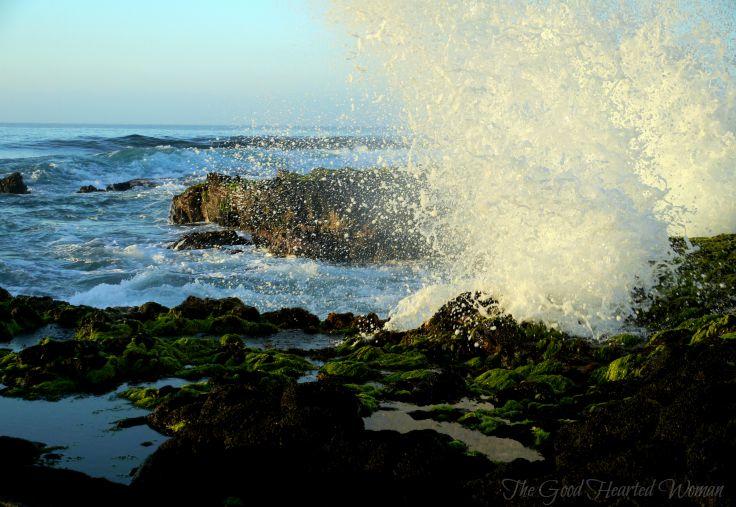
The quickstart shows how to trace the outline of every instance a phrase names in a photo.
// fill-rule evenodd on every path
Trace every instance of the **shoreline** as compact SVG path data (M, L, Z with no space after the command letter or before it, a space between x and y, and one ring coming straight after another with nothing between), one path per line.
M75 475L92 496L85 501L78 489L56 484L53 494L64 504L92 504L117 498L147 504L245 504L256 499L305 500L302 492L311 487L328 488L331 498L319 497L327 505L358 488L367 504L385 498L442 499L466 506L506 500L508 482L576 484L587 479L629 484L669 479L698 485L723 484L718 502L733 498L726 473L733 440L728 437L736 411L728 392L736 371L736 316L727 283L734 277L733 264L722 262L736 253L736 235L696 240L701 248L686 259L676 283L660 287L660 295L639 319L646 335L621 334L599 343L563 334L538 323L517 322L498 308L481 316L476 307L494 308L494 302L468 293L448 303L420 328L405 332L385 331L379 317L333 314L323 320L299 308L262 313L234 298L207 300L191 297L172 309L153 303L131 308L94 309L51 300L2 293L0 308L5 337L51 325L69 330L62 340L43 340L10 349L0 342L0 395L26 399L67 399L72 395L114 392L120 385L182 377L181 385L133 385L118 394L148 415L116 423L124 428L146 426L168 438L136 469L129 487ZM70 473L40 462L42 450L26 446L26 455L11 466L17 483L0 480L0 499L43 503L44 494L29 485ZM700 306L690 304L691 281L707 279L713 290L698 289ZM296 486L288 491L273 490L284 475ZM662 490L651 498L667 498Z

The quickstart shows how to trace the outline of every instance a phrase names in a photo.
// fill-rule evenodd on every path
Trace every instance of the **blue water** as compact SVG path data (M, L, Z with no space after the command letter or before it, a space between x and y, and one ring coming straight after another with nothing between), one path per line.
M225 251L171 251L165 246L193 228L172 225L167 222L171 198L212 171L255 178L272 177L280 168L305 173L317 167L365 167L402 164L407 155L405 146L372 132L350 133L293 129L212 127L90 126L0 125L0 177L18 170L31 191L29 195L0 195L0 285L14 294L48 295L75 303L100 307L137 305L153 300L171 307L190 295L213 297L235 296L264 310L288 306L301 306L323 316L331 311L376 312L384 316L392 305L419 287L420 269L408 263L379 266L347 267L306 259L273 257L264 251L247 247L243 253L233 255ZM81 185L102 186L135 178L155 179L159 186L122 192L76 194Z

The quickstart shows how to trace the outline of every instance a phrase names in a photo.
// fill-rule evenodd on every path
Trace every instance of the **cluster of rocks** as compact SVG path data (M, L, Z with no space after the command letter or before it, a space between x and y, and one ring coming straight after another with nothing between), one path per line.
M316 169L307 175L284 172L269 180L254 180L209 173L205 182L191 187L173 199L170 215L173 224L192 224L207 222L238 229L251 235L253 242L277 255L296 255L338 262L379 262L420 257L427 247L416 231L413 208L418 200L419 184L406 173L387 169L354 170L350 169L331 170Z
M127 191L137 187L150 188L158 185L157 181L146 179L134 179L123 182L108 184L104 190L91 185L82 186L77 192L78 193L111 192L116 192Z
M574 488L588 480L611 481L616 485L657 484L652 497L621 500L656 505L671 499L667 485L692 484L717 488L711 496L683 499L685 504L732 505L731 459L736 451L736 402L732 394L736 373L736 321L734 298L736 235L696 240L699 249L684 259L679 277L664 281L649 310L640 315L643 333L613 335L600 343L564 334L539 323L515 321L491 299L465 293L447 304L422 327L405 332L386 331L376 315L333 314L323 321L301 308L262 313L234 298L217 300L190 298L172 309L151 302L139 307L97 310L42 298L14 297L0 290L0 321L6 337L49 323L74 328L75 339L65 342L47 340L18 352L0 348L0 379L3 395L51 398L85 392L106 392L128 381L178 376L193 382L180 388L131 387L122 396L151 411L145 419L124 424L144 424L171 437L137 470L129 488L97 480L81 493L60 484L54 498L57 504L87 504L91 494L98 503L131 502L156 505L240 505L287 502L325 505L351 503L486 505L507 502L534 506L546 500L538 495L509 497L508 479L519 480L539 492L543 484ZM480 434L516 440L542 454L544 460L495 463L469 450L464 443L430 430L403 432L366 430L363 418L398 400L419 405L411 417L453 423ZM0 500L32 504L44 493L31 484L52 484L59 472L37 462L41 452L36 444L0 441L11 450L1 466L11 469L13 484L3 484L7 474L0 473ZM337 347L315 350L262 350L245 347L244 338L278 332L284 329L337 334L345 338ZM580 495L557 500L574 506L591 498L587 489ZM706 296L697 306L682 303L698 291ZM318 369L317 381L302 382L304 373ZM485 401L482 405L454 403L463 398ZM82 481L94 481L76 474L70 481Z

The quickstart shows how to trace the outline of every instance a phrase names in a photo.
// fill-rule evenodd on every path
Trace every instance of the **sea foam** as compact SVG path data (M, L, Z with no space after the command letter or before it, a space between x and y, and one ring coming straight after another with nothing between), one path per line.
M649 291L673 257L668 239L671 234L703 235L736 229L736 202L733 198L736 163L735 7L732 1L641 1L615 2L546 0L529 2L452 0L436 1L334 0L332 16L346 26L357 42L354 55L358 75L386 75L393 92L403 100L406 123L413 141L408 168L427 183L417 210L421 232L432 242L436 267L422 290L394 307L390 327L405 329L430 316L451 294L471 289L491 293L517 319L539 319L573 333L597 337L618 331L635 310L631 295L637 288Z

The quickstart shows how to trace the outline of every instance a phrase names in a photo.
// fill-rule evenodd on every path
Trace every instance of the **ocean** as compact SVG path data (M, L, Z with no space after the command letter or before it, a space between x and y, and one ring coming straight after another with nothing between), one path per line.
M173 226L168 220L171 198L213 171L252 178L271 178L279 169L304 173L316 168L393 166L405 163L408 148L394 139L372 132L344 133L337 130L174 126L104 126L0 124L0 177L18 170L32 193L25 195L0 195L0 286L14 294L47 295L73 303L98 307L139 305L150 300L172 307L189 295L217 298L235 296L263 311L297 305L324 317L329 312L377 313L384 317L395 304L421 286L422 267L411 263L363 266L336 265L305 258L279 258L253 247L245 247L242 253L232 254L225 250L172 251L166 246L187 232L213 226ZM157 186L120 192L76 193L82 185L99 187L138 178L155 180Z

